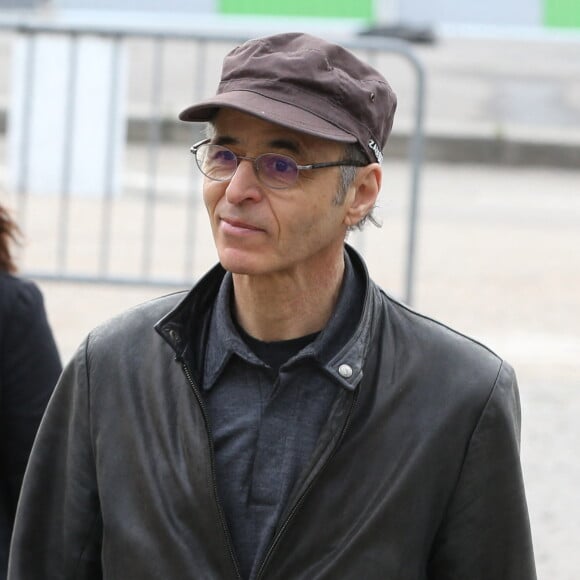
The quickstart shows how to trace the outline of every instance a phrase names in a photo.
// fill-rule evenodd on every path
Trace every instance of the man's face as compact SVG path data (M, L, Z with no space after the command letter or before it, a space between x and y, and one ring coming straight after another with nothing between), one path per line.
M251 161L241 161L235 174L229 182L218 182L205 178L203 187L205 204L210 218L214 239L222 266L233 273L253 275L315 273L322 266L342 255L342 248L347 227L345 220L349 197L342 206L334 203L339 181L339 168L335 167L300 172L298 180L290 189L271 189L261 183L255 172ZM301 165L342 159L344 145L303 134L231 109L221 109L215 119L212 143L225 146L238 155L252 157L271 152L291 156Z

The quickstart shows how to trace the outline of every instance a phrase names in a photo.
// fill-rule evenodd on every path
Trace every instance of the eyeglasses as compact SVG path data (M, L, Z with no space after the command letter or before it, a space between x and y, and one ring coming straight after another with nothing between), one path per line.
M342 161L317 163L306 165L300 165L291 157L275 153L266 153L254 158L238 155L229 149L219 145L211 144L208 138L190 147L191 153L195 155L196 162L201 172L210 179L216 181L228 181L232 179L241 160L251 161L258 179L266 186L273 189L286 189L294 185L298 178L299 171L339 166L353 166L358 167L367 166L367 162L343 160Z

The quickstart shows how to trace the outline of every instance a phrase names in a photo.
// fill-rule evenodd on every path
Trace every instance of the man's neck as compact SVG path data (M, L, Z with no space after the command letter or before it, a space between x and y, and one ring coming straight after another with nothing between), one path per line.
M238 323L249 335L266 342L294 339L322 330L330 318L339 295L344 273L344 256L341 254L339 259L327 263L321 270L305 272L295 272L263 276L233 275L234 289L235 313Z

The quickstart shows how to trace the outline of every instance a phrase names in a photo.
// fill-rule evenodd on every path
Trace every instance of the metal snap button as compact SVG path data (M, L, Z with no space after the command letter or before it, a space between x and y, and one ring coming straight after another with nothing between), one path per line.
M353 372L352 367L347 364L343 364L339 367L338 371L340 375L344 378L349 378L352 376Z

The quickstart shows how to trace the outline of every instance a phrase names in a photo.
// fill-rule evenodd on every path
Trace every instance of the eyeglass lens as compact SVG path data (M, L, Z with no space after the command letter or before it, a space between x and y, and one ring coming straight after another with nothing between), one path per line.
M246 159L241 156L236 156L234 152L222 146L210 144L203 144L196 151L196 161L202 173L211 179L219 181L226 181L232 178L236 171L238 164L238 159ZM251 159L259 177L265 185L274 188L284 188L293 185L297 179L299 170L297 164L292 158L278 154L268 153L259 156L255 159Z

